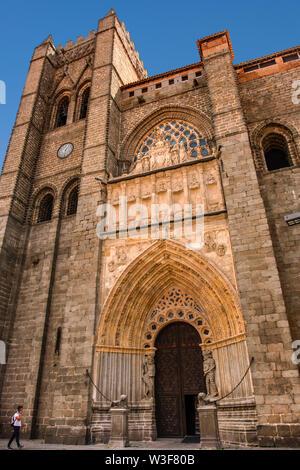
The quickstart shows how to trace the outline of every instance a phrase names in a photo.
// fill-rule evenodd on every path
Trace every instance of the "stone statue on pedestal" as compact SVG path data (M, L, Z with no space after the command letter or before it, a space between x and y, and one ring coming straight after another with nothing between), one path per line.
M218 392L215 379L216 368L216 364L212 354L212 351L206 351L203 353L204 359L203 367L205 378L207 395L206 396L206 400L209 401L209 399L213 398L217 396L218 396Z
M144 355L143 360L143 370L142 379L145 385L145 389L144 398L148 400L153 399L154 395L154 388L155 368L154 357L150 355Z

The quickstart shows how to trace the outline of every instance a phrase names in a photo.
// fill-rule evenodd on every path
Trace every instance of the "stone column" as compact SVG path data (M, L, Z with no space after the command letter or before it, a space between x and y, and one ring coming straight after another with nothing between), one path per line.
M199 416L200 432L200 449L217 449L221 448L221 443L219 437L218 423L217 416L217 409L215 403L206 402L202 399L206 396L200 393L198 396L199 404L197 410Z
M124 395L122 395L120 401L113 402L110 409L111 421L111 431L109 443L109 446L116 448L129 446L128 423L128 418L127 397Z

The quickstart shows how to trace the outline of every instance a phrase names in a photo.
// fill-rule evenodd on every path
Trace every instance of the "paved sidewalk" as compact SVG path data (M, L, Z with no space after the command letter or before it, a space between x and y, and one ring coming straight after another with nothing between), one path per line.
M182 443L182 439L160 439L150 442L131 442L129 447L121 450L193 450L197 450L197 444L193 443ZM45 444L43 440L36 439L34 440L24 440L20 438L21 445L24 445L24 449L31 450L99 450L119 450L107 444L76 445L52 444ZM0 439L0 450L6 449L8 439ZM16 448L16 443L13 441L12 447Z
M192 450L190 451L198 450L198 446L197 443L182 443L182 439L157 439L156 441L146 442L131 442L129 447L120 450L180 450L185 451ZM119 450L106 444L76 445L52 444L47 444L42 440L37 439L33 440L20 439L21 444L24 445L23 450L81 450ZM8 439L0 439L0 450L6 449ZM12 447L16 448L16 443L13 441ZM228 447L225 449L236 449L238 448ZM249 448L243 448L243 450L252 450Z
M126 450L130 451L139 450L155 450L159 451L164 450L170 450L193 451L198 450L198 445L194 443L182 443L182 439L157 439L156 441L148 442L132 442L130 446L124 449L118 449L121 450ZM34 440L24 440L20 439L20 441L24 447L22 450L90 450L98 451L105 450L107 451L112 450L119 450L116 448L112 447L107 444L75 445L53 444L45 444L43 440L36 439ZM300 450L298 449L265 448L251 447L234 447L225 447L224 450ZM6 450L8 439L0 439L0 450ZM12 447L16 450L16 443L13 441Z

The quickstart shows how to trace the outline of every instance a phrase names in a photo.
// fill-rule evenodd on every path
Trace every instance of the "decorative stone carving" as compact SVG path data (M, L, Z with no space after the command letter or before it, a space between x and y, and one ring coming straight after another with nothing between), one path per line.
M146 400L150 400L154 398L154 388L155 368L154 357L151 355L144 355L143 358L143 370L142 379L144 383L145 387L144 397Z
M215 174L213 173L209 173L206 177L206 184L209 185L215 184L217 183L217 179Z
M133 174L137 174L158 169L177 165L189 161L191 161L210 154L210 150L206 140L197 129L189 123L182 121L166 121L150 131L142 140L136 152L134 162L129 170Z
M126 263L127 259L127 255L125 249L123 247L119 247L116 249L116 253L117 259L118 264L122 264Z
M115 194L114 194L111 201L112 205L118 205L119 203L119 194L117 193Z
M199 183L198 179L196 174L194 173L191 178L190 183L189 181L189 186L191 189L195 189L199 187L200 186Z
M63 49L58 49L56 54L51 56L52 63L53 61L57 67L62 66L67 63L67 64L79 59L90 54L94 51L95 46L95 42L92 40L86 43L81 46L74 47L68 50L67 48Z
M225 255L226 251L226 245L223 243L218 243L217 240L217 234L214 232L208 232L210 233L206 233L204 237L205 241L204 243L206 251L211 252L215 251L217 255L221 257Z
M147 199L151 198L151 192L149 191L145 191L141 196L142 199Z
M205 235L205 246L207 250L207 251L211 252L216 250L216 243L215 236L212 235L214 234L208 233L206 234Z
M173 188L172 190L174 193L183 191L183 185L181 180L178 179L173 182Z
M128 399L127 395L121 395L119 400L112 401L111 406L111 408L123 408L127 409L128 407Z
M224 209L224 207L222 203L218 202L214 203L209 203L209 211L212 212L216 212Z
M108 263L108 268L109 272L114 272L114 271L116 267L114 262L113 260Z
M144 347L153 347L155 338L158 331L168 323L174 321L174 320L185 321L193 325L197 330L201 338L202 343L209 344L213 341L213 337L211 328L205 319L201 307L194 301L192 297L178 288L171 288L157 303L154 309L149 317L148 324L145 330L144 343Z
M136 199L136 197L134 193L129 193L128 197L127 201L128 199L128 202L134 202Z
M102 178L97 177L96 180L98 181L100 188L100 202L102 203L106 201L107 197L107 182Z
M163 181L162 181L158 183L157 188L157 193L165 192L167 191L167 187L165 182Z
M216 368L216 364L212 354L212 351L204 351L203 354L204 361L203 364L203 370L205 378L206 388L207 394L205 400L218 396L218 392L215 379Z
M220 256L224 256L226 252L226 246L223 244L221 244L217 246L217 250L216 251L219 257Z

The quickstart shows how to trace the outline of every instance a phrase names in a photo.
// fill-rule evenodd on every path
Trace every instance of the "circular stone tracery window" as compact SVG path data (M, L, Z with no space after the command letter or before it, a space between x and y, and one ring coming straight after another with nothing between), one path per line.
M161 123L153 128L139 143L135 153L134 161L136 161L139 156L143 156L147 154L151 148L155 148L157 139L157 132L159 129L160 134L167 143L169 143L170 149L175 148L183 144L187 153L190 158L196 158L205 157L210 154L210 150L207 141L200 131L190 124L190 123L183 121L168 120Z
M213 336L211 329L204 318L202 308L195 302L191 296L184 292L179 288L171 288L157 303L149 318L149 322L144 335L144 348L150 348L154 343L156 336L160 329L170 322L175 321L185 321L193 325L197 330L203 343L208 344L212 342Z

